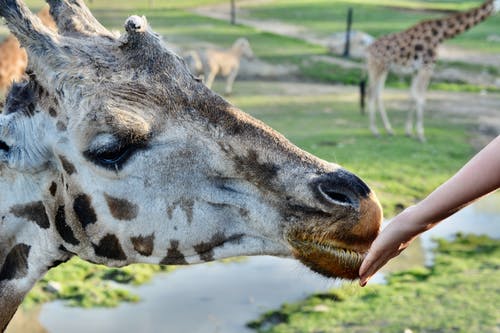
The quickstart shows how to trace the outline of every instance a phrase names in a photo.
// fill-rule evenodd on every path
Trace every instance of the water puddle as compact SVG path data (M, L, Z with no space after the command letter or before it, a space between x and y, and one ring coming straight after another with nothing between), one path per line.
M15 325L6 333L44 332L53 333L122 332L217 333L240 333L253 332L245 327L245 323L258 317L262 312L279 307L282 303L295 301L315 292L321 292L336 286L336 282L328 280L310 272L293 260L265 257L252 257L240 262L204 264L186 267L165 275L159 275L149 284L132 289L142 298L138 304L125 304L113 309L85 309L65 307L63 302L55 302L44 305L37 320L38 313L31 314L31 322L37 330L15 329ZM429 261L433 237L450 237L458 232L484 234L500 239L500 194L485 198L455 215L426 233L406 251L387 267L388 271L422 264ZM383 274L377 274L372 282L383 282Z
M134 289L141 297L142 301L137 304L126 304L114 309L94 309L86 310L65 307L62 302L54 302L43 307L40 317L41 324L51 332L70 332L74 333L99 332L183 332L196 333L251 332L244 327L244 323L255 318L264 311L277 307L283 302L300 299L313 292L324 290L336 286L333 282L310 273L295 261L270 257L251 257L242 262L199 265L179 269L171 273L158 277L150 284Z

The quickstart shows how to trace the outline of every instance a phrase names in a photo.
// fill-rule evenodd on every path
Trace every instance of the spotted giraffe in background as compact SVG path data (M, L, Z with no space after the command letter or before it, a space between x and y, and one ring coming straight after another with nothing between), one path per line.
M27 51L30 73L27 81L16 84L10 89L0 121L0 329L4 330L24 296L47 270L76 255L91 262L113 266L123 266L131 263L192 264L240 255L273 255L296 258L313 270L326 276L355 279L363 256L378 233L382 216L381 208L375 195L363 181L338 165L326 162L299 149L274 130L239 110L194 78L182 59L170 50L148 25L144 17L132 16L126 20L124 34L112 34L96 20L81 0L48 0L59 31L51 31L19 0L0 0L0 14Z
M3 98L13 82L22 80L25 74L27 63L27 56L25 50L20 45L14 35L10 34L4 39L0 45L0 94ZM52 29L56 29L55 23L49 13L48 6L45 6L38 14L41 20L44 24Z
M423 119L425 100L425 95L433 70L437 55L437 48L444 40L452 38L478 24L500 9L500 0L488 0L478 7L441 18L423 21L404 31L384 36L378 39L368 47L366 57L369 84L368 89L368 105L370 121L370 128L374 135L379 136L379 132L376 125L376 107L379 111L386 131L392 135L393 131L385 110L382 99L382 93L389 70L401 73L412 73L413 77L411 85L411 95L416 104L416 130L419 141L425 141ZM413 136L415 109L411 108L408 113L406 125L406 135Z

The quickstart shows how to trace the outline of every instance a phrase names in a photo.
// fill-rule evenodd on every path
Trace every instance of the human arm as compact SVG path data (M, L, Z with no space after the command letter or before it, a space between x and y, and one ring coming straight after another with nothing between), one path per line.
M419 203L406 209L394 218L391 222L380 234L373 243L359 270L361 287L367 284L368 279L392 258L400 254L421 233L431 228L444 219L481 197L499 188L500 184L500 136L498 136L465 165L451 178L440 186Z

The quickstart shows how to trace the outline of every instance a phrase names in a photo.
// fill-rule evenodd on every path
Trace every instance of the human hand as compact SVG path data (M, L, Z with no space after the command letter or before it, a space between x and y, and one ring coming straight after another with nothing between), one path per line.
M424 229L420 226L415 213L415 207L410 207L398 215L391 221L389 225L385 227L373 243L361 265L359 271L360 279L359 283L363 288L370 278L383 266L391 259L398 255L411 244L411 243Z

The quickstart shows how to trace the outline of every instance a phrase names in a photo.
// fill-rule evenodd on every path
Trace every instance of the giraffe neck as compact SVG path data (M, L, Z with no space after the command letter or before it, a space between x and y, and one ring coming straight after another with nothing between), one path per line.
M2 309L0 312L0 332L4 332L8 324L14 315L18 307L21 303L24 297L27 292L21 293L16 287L11 284L4 283L0 283L0 308Z
M473 8L467 11L460 12L443 18L431 21L440 33L443 39L451 39L475 26L485 20L490 16L496 12L496 1L494 4L494 0L488 0L478 7Z
M60 238L54 230L53 223L50 218L50 206L54 205L48 197L51 197L50 191L53 175L24 175L6 167L0 163L0 307L0 332L4 331L7 325L25 296L39 278L45 274L49 268L69 258L69 254L59 248Z

